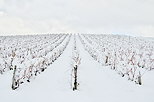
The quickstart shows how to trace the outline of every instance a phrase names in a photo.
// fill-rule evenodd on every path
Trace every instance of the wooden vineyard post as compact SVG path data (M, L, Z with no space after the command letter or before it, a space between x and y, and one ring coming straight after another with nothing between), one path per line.
M12 90L14 90L18 88L19 86L19 81L15 79L17 78L15 78L17 67L16 69L16 65L15 65L13 74L12 83Z
M75 65L74 70L74 84L73 91L76 90L77 90L78 83L77 82L77 65Z

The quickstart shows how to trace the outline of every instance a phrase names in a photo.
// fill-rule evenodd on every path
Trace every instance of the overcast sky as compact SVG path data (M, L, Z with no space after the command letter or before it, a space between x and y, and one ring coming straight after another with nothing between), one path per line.
M112 34L124 34L128 35L154 37L154 0L0 0L0 35L7 34L26 34L49 33L81 33Z

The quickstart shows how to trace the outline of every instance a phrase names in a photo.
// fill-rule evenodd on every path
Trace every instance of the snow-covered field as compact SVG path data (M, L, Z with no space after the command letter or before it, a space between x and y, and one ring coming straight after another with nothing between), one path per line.
M154 90L154 41L150 40L146 40L138 38L125 36L111 35L90 35L82 34L80 35L56 34L54 35L16 36L12 37L0 37L0 97L1 95L0 102L68 102L154 102L154 96L153 98Z

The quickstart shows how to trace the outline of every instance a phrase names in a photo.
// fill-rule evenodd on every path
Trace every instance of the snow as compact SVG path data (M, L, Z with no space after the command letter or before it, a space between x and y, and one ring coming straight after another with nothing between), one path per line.
M154 76L154 71L151 71L145 74L143 78L144 82L143 85L138 85L124 78L117 74L117 72L112 70L107 66L103 66L92 58L87 51L85 51L83 46L80 41L78 37L76 37L77 39L77 47L79 51L78 52L80 56L81 60L81 64L79 65L78 72L78 79L79 87L77 91L73 91L72 88L71 84L72 76L71 74L73 69L71 63L73 54L72 53L74 44L73 43L73 35L68 45L61 56L43 72L40 74L29 83L25 83L22 85L16 90L11 90L11 86L13 71L8 71L2 75L0 75L0 83L1 81L0 88L0 97L1 95L0 101L3 102L59 102L154 102L154 97L152 96L154 93L154 84L153 80L154 80L153 74Z

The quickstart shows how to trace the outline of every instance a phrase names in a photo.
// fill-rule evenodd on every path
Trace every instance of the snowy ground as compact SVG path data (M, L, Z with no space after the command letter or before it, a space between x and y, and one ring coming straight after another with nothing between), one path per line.
M153 74L154 76L154 71L152 71L145 75L143 80L144 82L142 86L137 85L121 77L114 71L113 71L106 67L101 66L100 64L93 60L89 54L84 50L82 45L78 38L77 39L77 47L79 50L80 55L81 59L81 63L79 67L78 77L79 85L79 89L76 91L72 91L71 84L71 74L72 68L71 64L72 58L73 40L73 36L70 42L63 54L53 64L49 66L47 70L35 78L32 82L23 84L20 88L15 91L11 90L12 71L5 73L6 74L0 76L0 101L3 102L58 102L154 102L154 97L152 96L154 93L154 84L153 80L154 80Z

